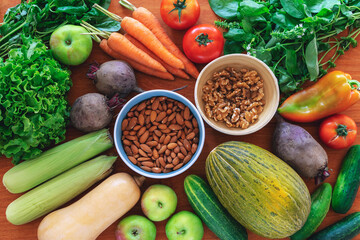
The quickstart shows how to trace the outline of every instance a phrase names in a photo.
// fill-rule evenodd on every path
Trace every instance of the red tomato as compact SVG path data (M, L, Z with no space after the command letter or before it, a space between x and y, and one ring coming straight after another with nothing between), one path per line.
M207 63L222 55L224 44L224 39L221 32L214 26L209 24L201 24L196 26L195 26L188 30L184 36L183 41L183 49L187 57L192 61L196 63Z
M341 114L336 114L326 119L321 123L320 128L320 137L323 142L328 146L334 149L340 149L345 148L351 146L355 142L357 131L357 127L355 121L351 118L345 115Z
M188 28L194 25L197 21L199 17L200 13L200 6L196 0L164 0L161 2L160 13L162 18L165 23L170 27L177 30L183 30Z

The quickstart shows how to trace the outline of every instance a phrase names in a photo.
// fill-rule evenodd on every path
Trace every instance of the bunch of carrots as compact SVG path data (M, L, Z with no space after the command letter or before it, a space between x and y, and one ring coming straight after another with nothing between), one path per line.
M127 1L127 7L133 10L132 17L121 17L108 11L95 3L94 7L110 17L120 22L122 28L127 34L123 34L116 32L108 32L99 30L84 21L81 25L84 27L93 35L95 40L99 42L102 50L115 59L126 61L135 69L144 73L164 79L169 80L175 80L174 75L186 79L190 79L189 75L196 79L199 73L194 65L171 40L162 27L158 19L148 10L142 7L137 8ZM102 41L98 36L103 37Z

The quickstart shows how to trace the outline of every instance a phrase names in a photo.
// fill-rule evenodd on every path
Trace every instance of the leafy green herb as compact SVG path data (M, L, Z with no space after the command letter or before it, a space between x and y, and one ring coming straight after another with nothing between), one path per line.
M301 89L301 85L307 80L315 81L333 67L338 57L344 54L346 50L357 45L357 37L360 33L360 0L266 0L208 0L215 13L224 18L224 21L215 21L216 25L229 31L223 34L226 41L224 48L224 54L245 52L262 60L272 69L278 79L281 92L286 95ZM340 37L337 35L347 29L345 37Z
M47 43L53 31L60 26L67 24L78 24L83 20L88 22L95 26L99 29L107 31L118 31L120 28L120 23L111 19L95 9L92 9L92 5L96 3L106 8L108 8L110 4L110 0L34 0L27 2L24 0L13 8L9 8L4 17L4 22L0 26L0 53L0 57L6 57L10 49L19 47L22 44L21 39L21 34L40 39L46 43Z
M215 13L217 15L220 17L230 20L236 20L237 16L237 12L239 1L240 0L209 0L209 4L212 9Z
M51 53L43 43L38 40L22 36L23 45L19 48L10 50L8 59L4 62L4 59L0 58L0 153L12 158L15 164L22 160L30 159L40 154L42 149L50 145L64 140L65 134L65 129L69 115L69 107L65 96L71 85L70 72L62 68L58 62L54 59Z

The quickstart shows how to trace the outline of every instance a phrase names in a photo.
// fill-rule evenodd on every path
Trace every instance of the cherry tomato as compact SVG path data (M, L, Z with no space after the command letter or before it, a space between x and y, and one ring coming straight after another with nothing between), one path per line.
M357 127L355 121L351 118L345 115L341 114L336 114L326 119L321 123L320 128L320 139L328 146L334 149L340 149L345 148L351 146L355 142L357 131Z
M185 34L183 40L183 49L187 57L192 61L196 63L207 63L222 55L224 44L224 39L221 32L214 26L209 24L200 24L189 29Z
M197 21L199 17L200 13L200 6L197 0L164 0L161 2L160 13L162 18L165 23L170 27L177 30L183 30L188 28L194 25Z

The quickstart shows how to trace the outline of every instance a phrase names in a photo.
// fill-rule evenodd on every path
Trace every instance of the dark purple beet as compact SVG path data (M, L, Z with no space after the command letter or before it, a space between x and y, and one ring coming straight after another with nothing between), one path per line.
M84 132L90 132L94 131L99 130L107 126L111 121L113 117L113 109L124 104L125 100L119 98L118 94L109 100L106 96L98 93L88 93L76 99L72 107L70 114L70 120L72 125L77 129Z
M97 63L90 65L87 75L88 78L92 79L95 85L99 92L109 97L110 97L117 93L119 94L119 97L123 98L127 96L131 91L142 92L144 91L136 85L136 78L133 70L131 66L123 61L117 60L113 60L104 63L99 66Z
M327 169L328 157L326 152L322 147L306 130L299 126L285 122L283 118L280 115L276 114L277 122L276 128L273 135L272 145L272 149L275 155L276 155L287 163L303 177L310 178L316 178L316 181L323 180L330 175Z

